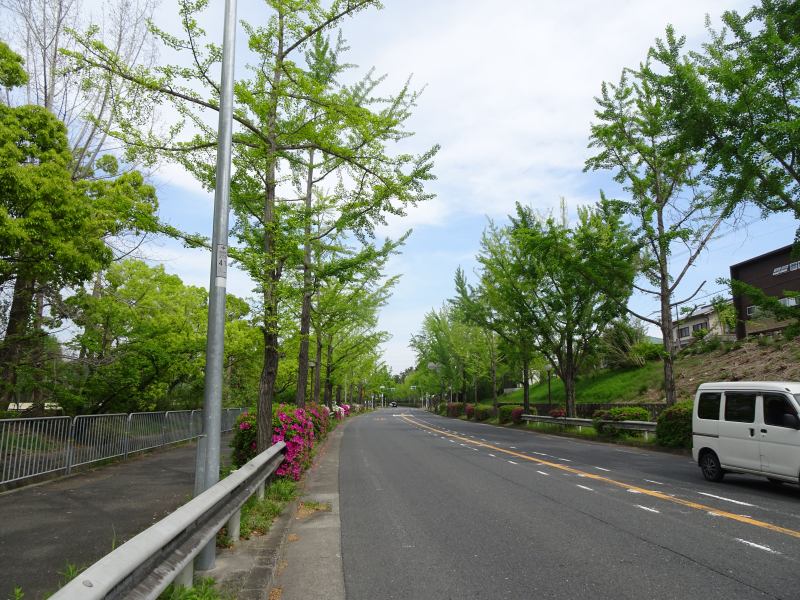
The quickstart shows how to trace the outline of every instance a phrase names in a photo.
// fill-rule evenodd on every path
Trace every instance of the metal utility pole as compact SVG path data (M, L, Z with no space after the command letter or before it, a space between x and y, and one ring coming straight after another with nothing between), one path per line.
M225 314L227 274L229 195L230 191L235 34L236 24L236 0L225 0L224 25L218 130L218 140L212 242L212 258L210 276L208 326L206 357L203 422L206 436L206 456L204 481L201 489L207 490L219 481L222 389L223 378ZM196 568L203 570L213 568L215 564L215 549L216 539L212 539L202 552Z

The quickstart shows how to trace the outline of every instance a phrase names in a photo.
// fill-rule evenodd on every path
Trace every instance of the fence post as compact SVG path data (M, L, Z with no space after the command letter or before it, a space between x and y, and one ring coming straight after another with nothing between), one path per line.
M191 560L186 566L178 575L174 581L175 588L182 586L187 590L193 588L194 560Z
M193 420L194 410L190 410L189 423L189 441L190 443L193 438Z
M131 414L127 414L126 427L124 442L124 449L123 460L127 460L129 451L130 430L131 426Z
M71 471L74 443L75 432L74 423L76 421L71 417L68 432L66 455L66 465L65 474L70 476Z
M162 439L161 448L164 449L166 444L166 434L167 416L169 411L165 411L162 421Z

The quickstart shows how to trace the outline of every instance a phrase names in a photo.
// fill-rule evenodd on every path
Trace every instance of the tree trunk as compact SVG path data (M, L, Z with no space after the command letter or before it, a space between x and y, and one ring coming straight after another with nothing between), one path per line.
M33 368L33 379L34 381L32 403L32 416L44 416L45 412L44 393L42 384L43 380L43 363L44 355L42 326L44 298L43 294L40 290L35 297L36 304L34 321L33 352L32 360Z
M7 411L14 397L17 380L17 371L20 361L22 346L26 339L32 310L35 282L34 278L24 279L18 279L15 284L12 302L9 312L5 338L0 346L0 368L2 372L3 387L0 393L0 410Z
M309 339L311 315L311 301L312 297L310 264L311 258L311 246L310 242L311 230L310 214L313 186L313 164L314 152L312 148L309 152L309 164L305 204L307 210L305 231L304 254L304 275L303 280L304 292L302 298L302 303L300 323L300 343L298 361L298 374L295 404L299 408L304 408L308 382L308 371Z
M361 380L359 380L358 383L357 395L357 399L356 403L359 404L363 404L363 384Z
M527 358L523 361L523 414L530 414L530 406L529 373L529 362Z
M477 358L475 361L475 366L473 379L474 389L474 404L473 413L474 415L478 404L478 379Z
M670 320L665 320L663 317L664 312L662 307L662 323L661 329L663 338L664 356L663 362L666 404L668 407L676 405L677 399L677 394L674 375L674 364L675 346L671 337L672 333ZM669 306L667 306L667 314L669 314Z
M322 344L317 336L316 351L316 365L314 375L314 394L313 399L314 403L318 404L320 403L321 383L322 355Z
M493 408L494 406L495 418L499 418L499 409L497 393L497 376L496 359L493 334L490 333L491 337L490 350L491 348L491 358L492 380Z
M333 383L331 378L333 346L330 343L327 347L327 361L326 368L325 387L324 391L325 397L325 404L330 408L332 408L333 394Z
M278 338L277 333L265 331L264 335L265 343L265 360L259 384L257 407L257 419L258 431L257 448L259 454L272 446L272 409L274 390L278 367L279 357L277 350Z
M340 384L336 386L336 404L341 406L342 402L342 385Z
M575 378L576 372L573 358L572 343L568 340L566 346L566 355L563 361L559 360L560 371L559 373L563 381L565 387L566 401L566 407L567 417L572 418L576 418L575 403Z

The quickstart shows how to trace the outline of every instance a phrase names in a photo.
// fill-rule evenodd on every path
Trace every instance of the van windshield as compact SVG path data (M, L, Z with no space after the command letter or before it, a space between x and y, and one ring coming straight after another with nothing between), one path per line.
M798 404L800 404L800 394L794 394L794 397Z

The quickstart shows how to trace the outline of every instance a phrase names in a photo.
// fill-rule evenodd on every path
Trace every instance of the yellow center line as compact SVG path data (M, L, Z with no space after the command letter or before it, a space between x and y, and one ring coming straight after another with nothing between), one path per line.
M591 473L581 471L561 464L549 462L476 441L448 433L409 419L404 415L400 415L408 422L442 434L480 446L559 469L596 480L605 482L651 496L695 509L711 512L717 515L795 537L800 539L800 532L785 528L747 517L723 511L686 500L631 485Z

